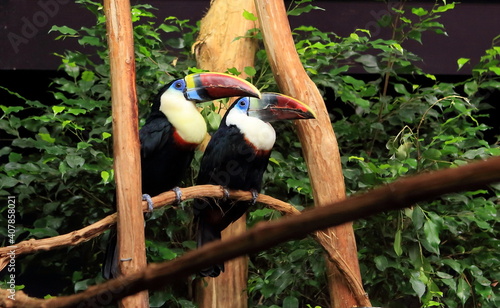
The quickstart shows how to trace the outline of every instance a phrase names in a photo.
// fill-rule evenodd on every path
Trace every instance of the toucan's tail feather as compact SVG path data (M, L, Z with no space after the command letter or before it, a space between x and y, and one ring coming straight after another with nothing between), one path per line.
M197 240L198 248L210 242L222 239L221 238L221 234L220 230L209 224L200 219L198 223L198 229ZM216 277L220 275L220 273L224 271L224 263L220 264L216 264L200 271L200 275L206 277Z
M118 254L117 249L117 236L116 229L111 229L106 249L104 260L102 267L102 276L106 279L110 279L118 277L118 267L117 258Z

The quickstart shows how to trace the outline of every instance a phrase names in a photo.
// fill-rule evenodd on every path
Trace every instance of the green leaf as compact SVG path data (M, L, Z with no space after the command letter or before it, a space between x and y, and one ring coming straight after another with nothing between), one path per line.
M365 82L363 80L357 79L349 75L345 75L347 76L342 76L342 80L346 83L353 85L356 88L360 88L364 86L365 86Z
M492 66L493 67L489 67L489 70L495 73L495 74L500 76L500 67Z
M426 150L422 153L422 156L427 159L434 160L439 160L441 157L442 155L440 150L431 148Z
M334 69L333 69L329 71L329 74L333 76L334 75L338 75L344 72L347 72L349 69L349 65L344 65L338 68Z
M102 180L105 184L109 183L110 175L110 173L106 171L101 171L101 178Z
M94 72L90 71L84 71L82 74L81 79L85 81L93 81L95 77L95 76Z
M412 8L412 12L413 14L418 16L421 17L427 15L429 12L423 8L419 7L421 8Z
M283 301L283 308L298 308L299 306L299 300L295 297L291 296L287 296Z
M396 92L402 94L406 95L410 95L410 94L406 89L405 85L400 83L396 83L398 84L394 84L394 88Z
M78 40L78 42L83 46L87 45L96 46L100 46L101 44L100 38L91 36L85 36Z
M252 13L246 10L244 10L243 15L243 17L247 20L251 21L255 21L259 19Z
M436 75L430 74L425 74L424 76L432 80L436 81L437 80L435 76Z
M7 107L7 106L0 105L0 107L6 116L7 115L11 113L15 113L18 112L25 109L23 108L25 107L17 106L11 106Z
M85 164L85 160L83 157L75 155L68 155L65 160L69 167L72 168L77 168L83 166L84 162Z
M295 249L289 256L289 258L291 262L296 262L301 259L305 258L307 255L307 250L303 249Z
M274 164L279 166L280 164L280 162L273 157L271 157L269 158L269 162L270 162Z
M466 301L467 301L471 294L471 290L469 285L465 279L461 278L458 283L457 287L457 291L456 293L462 304L463 305L464 305Z
M383 271L387 268L389 263L388 262L387 258L384 256L378 256L374 258L374 261L377 269L381 271Z
M395 252L397 256L401 256L403 252L402 249L401 243L401 239L402 231L399 229L396 231L395 238L393 246Z
M248 66L244 68L244 72L250 77L252 77L256 75L256 69L254 67Z
M210 111L206 117L206 118L208 122L209 130L211 131L215 131L219 127L221 120L221 118L220 114L216 112Z
M403 16L402 17L401 15L400 20L406 23L410 24L412 23L411 19L407 18Z
M422 44L422 32L419 30L413 30L408 33L408 37Z
M356 41L360 40L359 39L359 35L355 33L351 33L350 36L350 38Z
M463 269L462 265L458 261L451 259L446 259L442 260L442 263L449 266L451 268L457 273L460 274L462 274Z
M160 246L156 248L158 248L158 252L161 259L164 260L171 260L177 257L177 254L170 249L166 247L162 246Z
M291 16L298 16L302 14L303 13L307 13L313 10L323 10L324 12L324 9L320 7L311 5L306 5L308 6L301 7L297 7L287 12L288 15Z
M72 114L74 115L78 115L87 113L87 110L78 108L69 108L67 112Z
M111 134L107 132L103 132L102 135L102 139L104 140L112 136Z
M447 273L439 271L437 271L436 274L439 278L448 279L452 279L453 277L453 276Z
M16 179L10 176L7 176L0 173L0 188L4 189L5 188L9 188L13 187L19 183L20 182Z
M64 106L52 106L52 108L54 115L58 115L56 114L60 113L65 110L66 107Z
M353 102L357 105L363 108L368 109L369 109L370 105L370 102L367 100L362 98L356 97Z
M29 231L30 235L36 238L45 238L57 236L59 235L57 231L54 230L47 227L42 227L44 228L26 228L23 230L28 231Z
M53 31L57 31L61 33L61 34L68 35L75 35L79 33L75 30L66 26L59 26L53 25L49 31L49 33Z
M41 139L45 141L50 143L54 143L56 139L51 137L50 134L46 133L38 133L38 137L39 135Z
M453 2L449 4L445 4L444 6L440 6L432 11L434 13L440 13L445 12L451 9L454 9L455 7L455 2Z
M439 229L436 223L435 224L432 220L428 219L424 224L424 229L423 227L426 243L429 245L423 245L431 252L436 253L434 254L439 254L439 246L440 242L439 233ZM424 244L425 242L421 243Z
M240 73L235 67L232 68L228 68L227 71L230 74L237 76L241 75L241 71Z
M423 298L422 297L424 294L426 289L426 285L422 282L420 278L421 272L415 272L411 274L410 283L412 287L412 288L416 293L419 298Z
M412 217L412 221L415 228L417 230L421 229L424 223L425 219L424 213L423 212L420 206L416 206L413 208Z
M167 33L176 32L180 32L180 30L177 26L164 24L162 24L157 28Z
M458 70L460 70L464 65L470 61L470 58L459 58L457 61L458 66Z
M372 55L363 55L355 59L355 61L361 63L366 71L369 73L376 73L380 72L380 69L378 65L378 61L376 57Z
M9 162L18 162L22 159L22 155L18 153L12 152L9 155Z
M474 79L473 81L467 82L464 85L464 89L465 93L469 96L473 96L478 90L478 85L476 81Z

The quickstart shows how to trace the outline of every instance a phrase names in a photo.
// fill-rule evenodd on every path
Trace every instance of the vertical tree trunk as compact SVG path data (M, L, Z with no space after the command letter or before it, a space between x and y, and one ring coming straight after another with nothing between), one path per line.
M131 19L130 1L105 0L104 5L106 17L110 61L113 122L114 165L116 184L116 191L118 219L117 224L119 259L128 261L120 262L120 270L123 275L131 274L146 267L144 229L144 223L141 198L141 173L139 152L140 148L138 134L138 112L135 81L135 62L133 40L133 31ZM147 290L124 299L120 302L121 307L149 307Z
M213 0L206 16L202 19L200 33L194 48L198 64L200 68L212 71L224 72L228 69L234 67L242 73L246 66L254 66L254 60L257 44L254 40L246 38L234 41L236 37L245 35L248 30L256 27L255 23L242 18L244 10L255 13L254 0ZM247 308L247 268L248 264L247 257L240 257L225 263L225 272L216 278L205 278L196 282L195 291L196 302L200 308L212 307L217 308ZM246 231L246 214L222 232L223 239ZM246 78L245 74L239 77Z
M317 120L297 121L298 134L302 144L304 156L308 166L316 206L323 206L339 200L345 199L345 189L338 145L323 99L316 86L308 76L301 63L295 48L283 0L255 0L259 19L266 49L273 73L281 92L297 98L311 106L317 112ZM326 231L334 246L350 268L350 272L354 273L356 279L361 280L355 240L351 222L337 227L331 228ZM359 304L343 277L332 263L327 262L328 266L327 270L328 274L331 306L337 308L353 307Z

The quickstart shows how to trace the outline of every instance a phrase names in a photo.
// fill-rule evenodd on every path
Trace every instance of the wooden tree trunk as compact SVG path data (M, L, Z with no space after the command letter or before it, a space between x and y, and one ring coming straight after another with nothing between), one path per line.
M254 0L213 0L206 16L202 19L200 33L194 48L199 68L213 71L224 72L228 69L234 67L241 72L248 66L254 66L254 59L257 48L257 42L247 38L234 41L236 37L245 35L248 30L256 27L255 23L244 19L242 15L245 10L255 13ZM207 308L211 307L218 308L247 308L247 292L248 263L247 256L242 256L225 263L225 272L216 278L207 278L196 281L195 292L196 302L200 308ZM241 218L232 224L222 232L222 239L246 232L246 214ZM243 74L242 78L248 77Z
M323 99L316 86L308 76L301 63L295 48L283 0L255 0L261 29L263 33L265 46L276 81L282 93L295 97L311 106L317 112L317 120L301 121L296 121L298 132L312 185L315 204L317 206L324 206L340 200L345 199L345 189L338 145ZM349 272L356 276L355 279L361 280L357 255L356 245L351 222L343 225L331 228L326 231L341 257L349 267L345 272ZM337 308L353 307L359 304L345 280L333 263L327 262L327 267L331 306Z
M111 75L111 85L113 120L114 163L118 220L117 226L119 259L128 261L119 262L120 270L124 276L144 269L146 265L144 229L144 222L142 209L141 190L141 172L139 152L140 148L138 134L138 112L135 82L135 62L133 40L133 31L131 19L130 1L105 0L104 5L106 17ZM120 303L121 307L149 307L147 291L143 291L123 299Z

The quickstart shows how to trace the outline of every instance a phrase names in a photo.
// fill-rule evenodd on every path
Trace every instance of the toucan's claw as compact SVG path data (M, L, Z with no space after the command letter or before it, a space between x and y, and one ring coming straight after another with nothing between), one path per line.
M250 190L252 194L251 205L251 206L255 205L256 202L259 195L258 191L253 189Z
M182 193L181 189L177 186L173 188L172 191L174 191L175 195L176 195L176 199L173 205L175 206L179 205L182 201Z
M223 200L223 202L227 201L230 197L230 194L228 189L227 188L227 187L222 186L223 194L222 202Z
M147 207L147 211L145 214L145 218L146 220L150 218L151 218L152 213L154 209L154 204L150 195L148 194L143 194L142 196L142 200L147 202L148 208Z

